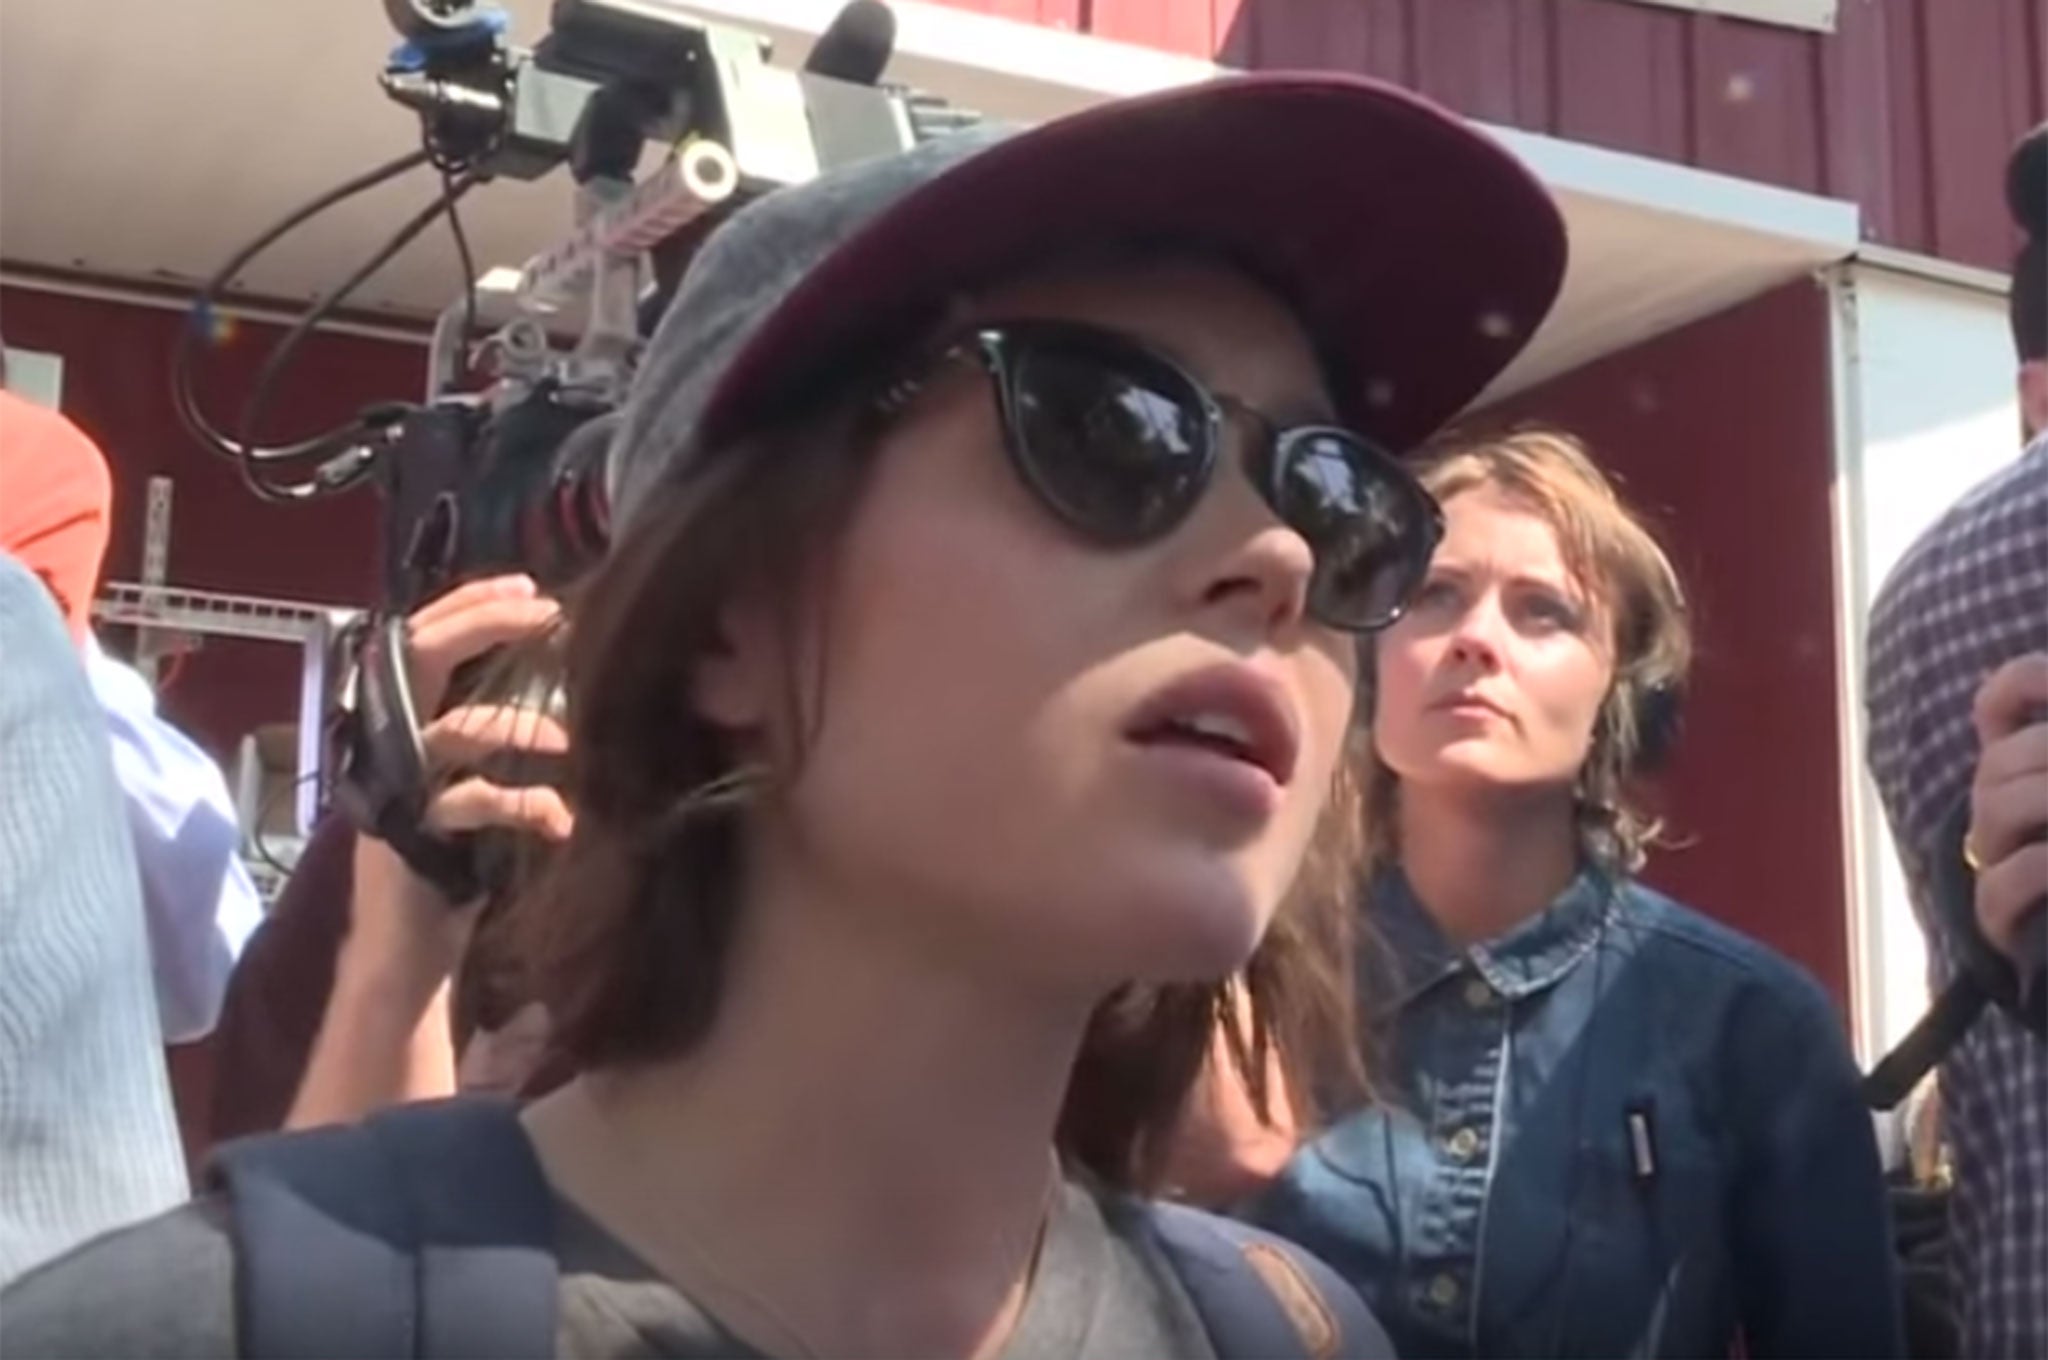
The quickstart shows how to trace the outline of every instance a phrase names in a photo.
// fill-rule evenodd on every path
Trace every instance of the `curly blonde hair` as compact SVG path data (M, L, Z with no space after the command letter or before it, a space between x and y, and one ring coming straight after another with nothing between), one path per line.
M1614 678L1596 720L1591 750L1579 777L1575 798L1582 853L1597 866L1613 874L1635 873L1662 829L1659 820L1640 805L1633 786L1643 750L1642 721L1655 695L1670 699L1682 691L1692 662L1693 644L1686 600L1674 568L1648 526L1628 507L1580 440L1552 429L1524 429L1485 438L1452 437L1426 450L1416 471L1440 504L1475 489L1492 488L1545 521L1556 534L1565 564L1607 620ZM1367 873L1397 861L1398 778L1374 752L1360 785L1367 824ZM1361 673L1361 712L1370 715L1376 698L1376 676L1369 648Z

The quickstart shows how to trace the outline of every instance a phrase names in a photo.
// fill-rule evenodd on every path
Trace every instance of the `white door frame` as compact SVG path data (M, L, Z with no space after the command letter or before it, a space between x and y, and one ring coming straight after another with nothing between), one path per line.
M1866 771L1863 696L1869 609L1886 576L1912 541L1963 493L2018 455L2020 438L2004 276L1895 252L1871 251L1829 273L1834 412L1833 518L1835 545L1841 813L1856 1047L1866 1066L1899 1041L1928 1005L1926 951L1875 786Z

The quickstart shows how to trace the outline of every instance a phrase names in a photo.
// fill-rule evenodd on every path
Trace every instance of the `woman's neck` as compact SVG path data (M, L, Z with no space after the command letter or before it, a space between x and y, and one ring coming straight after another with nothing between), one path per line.
M1442 930L1463 946L1496 938L1547 908L1572 881L1578 870L1578 846L1569 794L1479 800L1446 791L1403 785L1400 797L1398 840L1401 866L1412 890Z
M751 1342L776 1353L848 1355L971 1355L994 1350L1015 1323L1058 1178L1051 1138L1089 1008L1086 998L1054 998L969 973L906 937L931 917L815 893L793 880L758 884L747 900L714 1031L685 1061L587 1078L529 1113L528 1124L556 1186Z

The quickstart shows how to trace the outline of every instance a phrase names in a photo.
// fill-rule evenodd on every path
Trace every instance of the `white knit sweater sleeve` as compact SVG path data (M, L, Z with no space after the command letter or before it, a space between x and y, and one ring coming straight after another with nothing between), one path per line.
M107 1229L156 1213L186 1198L188 1187L171 1106L135 862L114 778L108 735L76 650L43 584L12 558L0 553L0 1282Z

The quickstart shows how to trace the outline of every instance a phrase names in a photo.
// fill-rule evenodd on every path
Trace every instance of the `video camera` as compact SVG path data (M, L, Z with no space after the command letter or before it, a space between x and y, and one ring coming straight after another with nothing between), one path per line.
M605 494L609 414L621 402L640 348L698 241L728 210L752 195L857 160L893 153L976 121L976 116L919 93L878 85L893 48L894 18L877 0L854 0L821 36L802 72L771 67L767 40L751 32L685 17L658 0L556 0L549 36L529 53L509 45L500 16L462 0L385 0L385 9L405 40L382 79L388 94L420 115L429 147L480 177L537 178L566 163L577 185L573 234L527 263L502 293L514 315L475 348L492 370L487 390L454 392L469 355L472 298L443 314L430 358L429 403L400 420L378 466L386 501L385 606L401 612L463 578L524 569L548 589L570 581L603 552L610 524ZM649 177L633 179L648 142L670 148ZM580 336L567 348L555 344L555 327L580 313Z
M509 856L473 837L451 843L424 829L430 779L420 728L434 716L415 705L407 669L405 615L463 580L519 570L554 591L597 562L609 542L608 466L611 432L643 344L703 238L727 212L756 194L972 125L979 117L932 97L879 83L894 46L894 16L877 0L852 0L820 37L801 72L773 67L762 35L684 15L665 0L555 0L549 34L530 52L510 42L504 13L471 0L383 0L402 41L381 77L385 93L420 117L423 148L336 187L258 237L203 287L174 359L174 401L188 433L237 464L249 489L269 501L305 501L375 480L385 497L381 606L338 640L322 784L334 803L459 903L489 888ZM254 443L269 393L301 343L368 276L444 215L464 261L463 293L439 315L429 352L425 402L377 405L336 430L275 448ZM213 298L259 251L324 208L425 164L441 172L443 193L301 318L264 363L235 437L220 432L198 406L191 372ZM477 278L455 205L471 188L500 177L534 180L566 164L576 185L570 234L520 267ZM311 465L310 477L286 482L274 468ZM661 149L651 173L638 173L650 145ZM559 762L527 773L552 783ZM494 326L476 335L486 308ZM457 700L472 682L458 674Z

